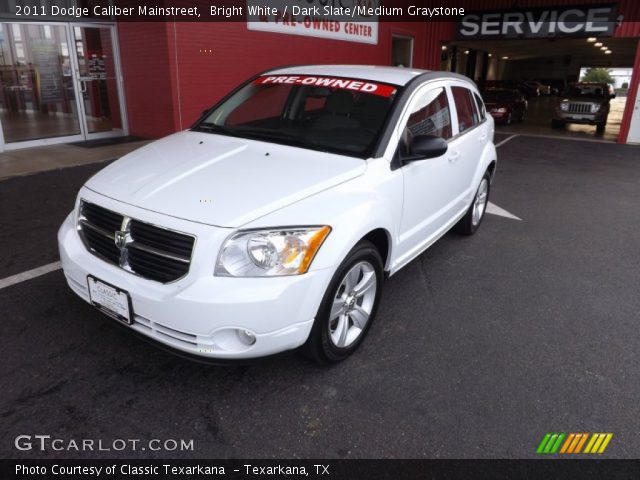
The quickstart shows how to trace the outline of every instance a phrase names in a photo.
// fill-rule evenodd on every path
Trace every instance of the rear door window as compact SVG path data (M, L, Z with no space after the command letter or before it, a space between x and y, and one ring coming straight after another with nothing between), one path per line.
M472 92L467 88L455 86L451 88L458 117L458 124L459 134L471 128L480 122L479 116L475 102L472 97Z

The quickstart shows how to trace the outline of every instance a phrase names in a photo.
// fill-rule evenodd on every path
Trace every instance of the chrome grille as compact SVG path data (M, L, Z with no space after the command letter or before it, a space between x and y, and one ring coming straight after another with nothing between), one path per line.
M78 230L85 246L90 252L108 262L145 278L164 283L174 281L188 274L195 237L130 218L94 204L82 200L80 208L80 215L78 223Z
M581 103L569 103L569 106L568 111L572 113L591 113L591 104Z

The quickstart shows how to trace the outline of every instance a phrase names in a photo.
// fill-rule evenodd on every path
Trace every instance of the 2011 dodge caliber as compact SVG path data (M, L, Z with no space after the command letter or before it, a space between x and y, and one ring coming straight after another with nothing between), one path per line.
M493 119L487 114L476 86L468 78L450 73L386 67L350 66L304 66L271 70L249 80L203 114L191 128L146 145L116 161L89 179L79 192L73 212L65 220L58 233L61 262L70 289L104 313L174 350L211 359L248 359L302 347L313 358L322 363L339 362L352 353L363 340L375 317L385 276L396 273L453 227L465 235L475 233L483 218L496 165Z

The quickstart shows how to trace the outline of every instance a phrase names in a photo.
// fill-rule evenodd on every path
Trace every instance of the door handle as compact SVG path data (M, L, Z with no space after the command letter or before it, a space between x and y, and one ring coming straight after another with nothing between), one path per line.
M460 153L459 151L455 151L457 152L453 152L448 158L448 161L451 163L455 163L459 159L461 154Z

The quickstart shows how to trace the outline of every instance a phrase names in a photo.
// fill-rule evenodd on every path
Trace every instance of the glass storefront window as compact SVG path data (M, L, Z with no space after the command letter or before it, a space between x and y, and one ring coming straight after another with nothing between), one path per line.
M54 25L18 24L1 23L0 28L0 118L6 143L80 134L80 126L67 42L66 26Z

